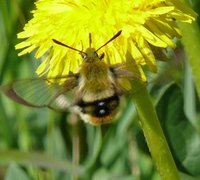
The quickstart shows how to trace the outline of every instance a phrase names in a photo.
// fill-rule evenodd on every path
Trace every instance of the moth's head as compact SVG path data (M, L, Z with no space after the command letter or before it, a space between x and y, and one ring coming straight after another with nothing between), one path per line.
M80 53L84 61L89 62L95 61L96 60L100 60L104 57L104 53L103 53L99 56L95 49L96 48L93 48L89 47L89 49L88 47L84 53Z

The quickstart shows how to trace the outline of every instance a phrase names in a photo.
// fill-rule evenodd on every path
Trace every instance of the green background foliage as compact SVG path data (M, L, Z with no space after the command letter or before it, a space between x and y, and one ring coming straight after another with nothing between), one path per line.
M121 113L112 124L95 127L85 123L79 119L76 115L69 112L64 113L60 113L47 109L37 109L25 107L15 103L1 94L0 97L0 179L12 180L45 179L53 179L57 180L68 179L81 179L108 180L112 179L127 180L131 179L152 180L158 180L160 178L155 169L154 164L151 159L138 119L137 111L134 106L134 102L127 99ZM200 106L195 87L187 56L184 50L184 46L178 41L178 48L173 52L169 52L170 60L167 62L160 62L159 65L160 72L149 85L149 91L155 104L160 122L165 134L182 179L189 180L200 179L200 119L199 112ZM35 70L40 61L34 60L33 54L20 57L17 56L17 52L14 47L18 42L16 34L21 31L24 25L31 17L30 11L35 7L32 0L0 0L0 40L1 44L0 53L0 84L2 85L14 80L35 77ZM195 12L199 13L200 2L197 0L193 0L192 4L195 8ZM151 73L148 77L152 78ZM134 93L140 93L139 90ZM200 22L198 17L197 22Z

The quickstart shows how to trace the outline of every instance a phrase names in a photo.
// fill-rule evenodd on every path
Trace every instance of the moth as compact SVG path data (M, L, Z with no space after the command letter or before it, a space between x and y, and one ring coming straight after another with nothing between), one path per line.
M69 109L74 110L80 114L80 116L84 121L94 125L99 125L111 122L114 116L117 114L121 96L124 94L124 89L120 83L121 78L130 79L140 79L133 72L126 69L123 64L108 65L103 59L104 53L100 55L97 52L120 35L122 31L118 31L113 37L100 47L97 49L91 47L92 42L91 33L89 36L89 47L84 51L79 50L69 46L53 38L53 42L61 46L71 49L80 53L83 61L76 73L71 73L65 76L48 78L40 78L21 80L15 81L1 87L1 91L10 98L15 101L26 106L42 108L43 107L48 107L56 110L65 111ZM58 83L62 80L62 84Z

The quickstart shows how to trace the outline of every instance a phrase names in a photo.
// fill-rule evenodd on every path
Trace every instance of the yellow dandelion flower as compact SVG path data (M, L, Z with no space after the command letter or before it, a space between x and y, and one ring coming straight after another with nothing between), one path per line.
M38 68L36 72L39 76L45 75L52 77L52 76L65 75L69 73L69 71L76 72L82 61L78 53L69 49L61 47L53 42L52 39L58 40L70 46L80 50L88 48L88 34L92 33L92 47L98 48L117 32L122 29L122 33L117 39L106 46L100 51L104 51L106 55L104 60L111 64L120 63L125 61L127 52L130 54L137 65L148 65L152 71L156 71L156 63L154 55L152 51L151 46L166 48L168 46L174 47L176 46L173 40L174 37L180 37L181 33L176 24L176 20L190 23L195 20L196 14L190 9L177 0L154 0L150 1L144 0L100 0L102 1L90 0L39 0L35 3L37 8L33 12L33 18L24 26L24 31L18 34L18 38L26 40L16 45L16 49L23 49L18 55L29 53L36 49L35 57L38 59L43 56L45 57L41 64Z

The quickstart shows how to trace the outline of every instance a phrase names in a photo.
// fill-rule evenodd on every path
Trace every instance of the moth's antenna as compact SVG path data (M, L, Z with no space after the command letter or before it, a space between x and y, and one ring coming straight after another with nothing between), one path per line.
M92 36L90 32L89 34L89 48L91 48L92 44Z
M75 48L69 46L55 39L52 39L54 43L56 43L57 44L68 48L79 52L79 53L87 55L86 53L82 51Z
M109 43L115 39L121 34L122 30L121 30L116 34L109 40L104 44L98 48L95 52L96 52L101 49L101 48L105 46Z

